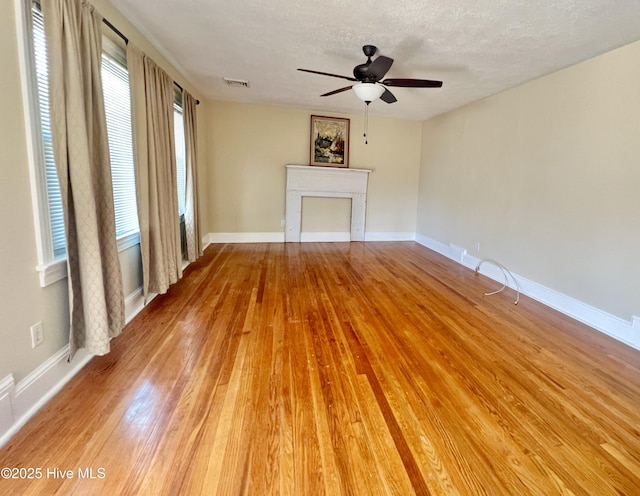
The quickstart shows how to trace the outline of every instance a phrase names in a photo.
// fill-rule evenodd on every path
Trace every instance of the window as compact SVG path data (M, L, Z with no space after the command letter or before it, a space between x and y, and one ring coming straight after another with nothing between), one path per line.
M27 2L15 2L18 7L19 29L23 42L20 53L22 67L26 120L31 141L30 160L38 251L40 280L42 287L66 276L66 256L65 235L62 202L53 152L49 102L47 56L43 17L37 0L33 0L30 10ZM139 242L131 122L131 103L125 50L103 36L102 74L107 130L110 154L117 238L120 250ZM177 92L174 107L174 127L179 215L185 214L186 181L184 125L181 94Z
M36 82L39 107L39 117L42 140L42 153L44 160L46 184L46 194L48 210L48 225L52 246L52 260L64 258L66 251L64 224L61 195L57 175L53 152L49 104L48 81L48 69L43 17L39 9L34 5L32 9L33 29L33 46Z
M105 46L113 45L109 51L115 55L111 55L105 51L102 55L102 76L111 166L116 224L116 236L120 238L139 231L137 212L131 123L131 107L128 75L124 61L118 61L115 57L119 54L116 46L105 42Z
M38 213L36 221L40 230L39 237L39 269L43 286L65 277L64 260L66 253L64 223L61 198L53 152L49 107L48 74L44 21L39 6L33 3L30 18L23 20L31 47L25 47L24 65L26 74L30 72L37 98L37 108L33 108L28 119L34 122L31 126L34 130L34 153L32 159L36 179L38 192ZM112 174L116 226L119 248L123 249L139 242L139 230L137 216L131 123L130 93L124 50L105 37L103 41L102 77Z
M185 211L186 185L186 162L185 158L186 152L185 146L184 125L183 112L181 104L181 94L179 100L174 103L174 132L176 160L178 197L178 204L179 214L183 215Z

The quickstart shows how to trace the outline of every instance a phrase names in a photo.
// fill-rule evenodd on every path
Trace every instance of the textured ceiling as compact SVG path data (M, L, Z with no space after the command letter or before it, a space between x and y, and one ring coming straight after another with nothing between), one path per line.
M399 102L392 104L376 101L370 107L371 114L410 119L425 119L494 94L640 39L640 0L394 0L325 0L318 2L280 0L110 0L187 78L202 94L211 99L301 106L328 112L360 112L364 104L350 91L324 98L318 95L350 84L344 80L299 72L298 67L351 76L353 67L365 61L361 45L374 44L380 53L396 60L386 77L401 78L441 79L445 85L440 89L391 88ZM226 86L223 77L248 80L250 88Z

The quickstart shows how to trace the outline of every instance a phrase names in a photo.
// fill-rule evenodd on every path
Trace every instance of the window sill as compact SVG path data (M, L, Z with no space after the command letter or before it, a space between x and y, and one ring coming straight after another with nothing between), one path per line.
M118 247L118 251L121 252L127 249L140 243L140 234L139 230L137 230L120 236L117 240Z
M40 286L44 287L66 278L67 276L67 267L66 258L63 258L45 265L39 265L35 267L39 274Z
M62 258L45 265L40 265L36 266L39 276L40 286L44 287L66 278L67 276L67 263L66 258ZM121 252L140 243L140 235L139 231L135 231L121 236L117 239L118 252Z

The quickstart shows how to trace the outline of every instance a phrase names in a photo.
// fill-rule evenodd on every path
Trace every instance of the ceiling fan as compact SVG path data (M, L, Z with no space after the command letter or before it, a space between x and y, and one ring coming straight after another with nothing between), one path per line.
M299 71L339 78L354 82L354 84L320 95L323 97L332 95L353 89L357 96L367 104L379 98L389 104L398 101L387 87L436 88L442 87L442 81L419 79L393 78L382 79L392 66L394 59L381 55L374 60L370 59L377 51L377 47L370 45L365 45L362 49L368 61L353 68L353 77L306 69L298 69Z

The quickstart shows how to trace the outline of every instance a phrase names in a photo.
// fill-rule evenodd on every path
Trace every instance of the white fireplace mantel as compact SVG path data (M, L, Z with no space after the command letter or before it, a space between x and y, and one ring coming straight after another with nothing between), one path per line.
M324 197L351 198L352 202L351 215L351 241L364 241L368 176L371 170L297 165L287 165L285 221L286 225L285 242L299 242L301 238L302 197Z

